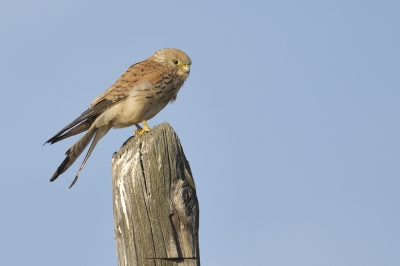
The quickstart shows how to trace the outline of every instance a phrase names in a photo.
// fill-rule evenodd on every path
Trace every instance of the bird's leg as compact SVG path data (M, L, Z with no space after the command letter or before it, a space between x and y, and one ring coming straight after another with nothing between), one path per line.
M140 135L138 134L143 130L142 126L141 128L139 124L135 124L135 126L138 128L134 130L134 136Z
M145 120L143 120L142 123L144 127L141 131L140 130L139 136L142 136L146 131L149 132L150 130L150 128L147 124Z

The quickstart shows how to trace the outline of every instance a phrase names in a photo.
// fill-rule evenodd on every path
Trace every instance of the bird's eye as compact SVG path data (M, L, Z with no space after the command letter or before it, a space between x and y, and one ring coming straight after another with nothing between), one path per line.
M176 65L179 63L178 60L173 60L173 63Z

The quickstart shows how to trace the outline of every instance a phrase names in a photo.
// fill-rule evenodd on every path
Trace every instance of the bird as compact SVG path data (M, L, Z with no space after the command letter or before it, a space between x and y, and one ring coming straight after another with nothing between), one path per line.
M54 181L70 167L82 153L92 140L91 144L83 161L75 177L68 190L77 182L79 176L87 161L100 139L112 128L123 128L135 125L138 128L134 131L134 135L142 136L146 132L151 130L146 121L149 120L159 113L168 103L176 100L177 94L190 74L191 58L184 52L178 49L172 48L164 48L157 51L150 57L142 61L132 65L119 77L120 78L102 94L93 100L88 109L43 144L52 144L80 133L86 132L77 142L66 151L64 160L51 177L50 182ZM143 128L138 124L143 123Z

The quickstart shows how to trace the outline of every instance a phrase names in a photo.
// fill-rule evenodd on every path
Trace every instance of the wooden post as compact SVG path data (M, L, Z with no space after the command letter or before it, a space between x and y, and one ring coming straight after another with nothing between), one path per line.
M126 141L119 151L113 155L112 164L112 182L113 196L114 230L119 265L134 266L159 265L177 266L190 265L200 265L198 234L199 224L199 206L196 194L195 186L189 164L185 157L184 153L177 135L168 123L163 123L140 137L133 137Z

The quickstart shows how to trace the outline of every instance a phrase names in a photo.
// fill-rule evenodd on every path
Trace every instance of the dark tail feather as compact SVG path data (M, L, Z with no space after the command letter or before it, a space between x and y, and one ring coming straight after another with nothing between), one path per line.
M53 144L64 139L83 132L89 129L93 122L95 118L96 117L91 117L93 118L89 118L84 122L76 126L65 133L64 132L66 131L61 131L54 136L48 140L42 145L44 145L48 143Z
M109 131L111 127L105 126L101 127L100 127L98 131L96 131L94 138L90 147L79 169L73 181L67 190L67 191L71 189L73 185L77 182L79 176L86 163L92 152L96 146L99 140Z
M51 182L55 180L60 175L66 171L75 161L80 155L87 146L98 130L99 129L94 126L88 130L82 138L77 141L72 147L67 150L65 154L67 156L55 172L50 180Z

